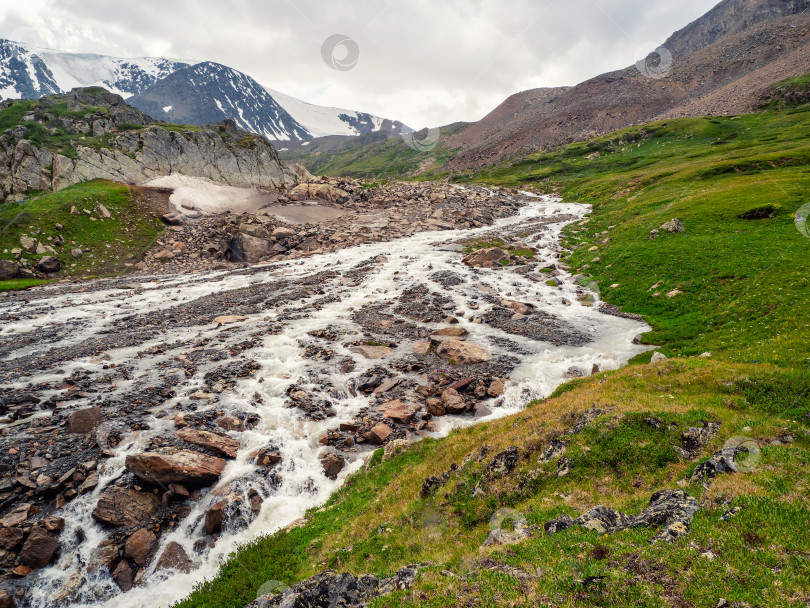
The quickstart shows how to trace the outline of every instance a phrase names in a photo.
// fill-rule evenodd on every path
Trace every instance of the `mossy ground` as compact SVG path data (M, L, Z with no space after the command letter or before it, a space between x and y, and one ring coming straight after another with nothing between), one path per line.
M738 606L805 606L810 600L810 365L807 338L810 303L807 265L810 243L794 226L793 213L804 203L810 180L810 112L785 112L725 118L690 119L645 125L476 175L454 176L457 180L536 188L594 206L589 221L566 229L566 244L577 246L567 262L598 280L604 299L645 316L654 329L646 338L674 358L652 365L638 365L573 381L512 417L453 432L444 441L423 440L387 463L375 454L372 467L353 476L324 508L309 512L305 526L266 537L240 549L213 580L204 584L180 606L240 607L252 600L263 581L278 580L290 584L327 569L388 575L408 563L427 563L413 589L375 600L371 606L666 606L714 608L722 597ZM688 535L673 544L650 543L656 530L640 529L604 536L577 527L550 537L541 532L517 544L484 548L493 514L500 509L513 509L537 526L564 512L576 516L599 504L634 513L643 510L655 490L680 487L702 502ZM482 463L452 474L434 496L426 500L418 496L425 477L442 473L484 444L495 453L516 445L524 456L514 472L487 483ZM761 452L750 470L721 476L707 485L691 480L695 467L736 435L754 441ZM555 463L539 463L537 456L549 440L570 427L574 416L596 406L605 412L569 441L570 474L558 478ZM672 447L684 429L705 420L721 422L719 434L693 459L681 459ZM650 232L675 216L682 220L687 231L650 238ZM770 203L783 209L769 219L744 220L739 215ZM725 522L720 518L734 506L742 509ZM484 491L473 496L472 491L483 479ZM650 417L662 421L660 428L646 423ZM713 350L710 360L693 356Z
M20 237L27 234L44 244L51 244L62 265L62 270L55 278L105 276L127 272L143 255L165 229L155 208L141 196L139 189L103 180L96 180L75 185L55 193L35 195L21 203L7 203L0 206L0 257L13 260L12 249L21 248ZM43 256L25 252L22 256L34 263ZM113 217L104 219L99 211L99 205L106 207ZM75 259L70 251L79 247L84 253L81 258ZM9 284L27 287L32 283L20 282L0 283L8 288ZM52 244L59 235L65 240L60 247ZM79 215L69 213L74 206ZM63 225L62 231L56 228L57 223Z

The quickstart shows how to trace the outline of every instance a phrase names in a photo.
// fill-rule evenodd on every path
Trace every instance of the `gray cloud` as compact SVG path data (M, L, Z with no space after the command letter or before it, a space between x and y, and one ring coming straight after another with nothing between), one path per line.
M509 0L344 0L340 2L321 0L146 0L109 2L105 0L30 0L5 10L0 18L0 38L33 29L51 48L123 56L151 55L217 61L247 73L265 85L313 103L358 109L397 119L418 127L480 118L510 94L528 88L574 84L595 75L632 64L641 45L661 43L671 34L710 9L716 0ZM337 32L358 41L360 60L351 71L335 71L321 60L321 42Z

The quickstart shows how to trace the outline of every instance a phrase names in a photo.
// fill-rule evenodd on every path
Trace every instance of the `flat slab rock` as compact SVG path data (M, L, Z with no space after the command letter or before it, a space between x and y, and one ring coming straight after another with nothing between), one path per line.
M226 465L226 461L221 458L210 456L197 452L184 450L171 454L148 452L126 456L125 466L128 470L144 481L151 483L163 484L176 483L192 486L205 486L210 485L218 479Z
M100 522L115 526L133 526L148 522L154 513L160 501L158 497L153 494L120 487L110 487L104 491L92 513L93 518Z

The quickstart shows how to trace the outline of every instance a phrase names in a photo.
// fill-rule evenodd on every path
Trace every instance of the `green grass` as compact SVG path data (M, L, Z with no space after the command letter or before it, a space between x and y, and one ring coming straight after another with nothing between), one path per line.
M51 281L39 279L10 279L12 280L0 281L0 292L14 291L27 289L31 287L37 286L49 283Z
M0 206L0 257L13 260L11 249L20 248L20 237L24 235L32 236L44 244L52 243L60 235L65 241L61 247L52 245L63 266L59 277L103 276L126 272L129 268L124 264L137 262L163 231L164 227L155 211L141 203L136 189L103 180L95 180L75 185L55 193L48 193L33 197L20 204L8 203ZM112 214L112 219L102 219L97 210L97 205L104 205ZM78 247L87 253L75 260L70 251ZM42 256L23 252L23 257L34 263ZM69 213L74 206L79 215ZM64 229L58 230L55 224L61 224ZM93 219L84 211L89 211Z
M487 169L474 176L456 176L457 180L526 187L561 193L566 200L594 205L590 222L566 229L564 244L575 250L568 260L575 272L582 271L597 280L604 299L621 306L624 311L642 314L654 329L644 337L648 344L665 344L664 354L692 356L707 351L739 362L768 362L796 366L810 365L806 335L810 322L810 279L806 270L810 241L796 230L793 214L807 201L806 193L810 187L810 112L766 113L736 117L675 120L632 128L591 142L570 145L556 153L536 155L512 165ZM649 232L676 216L685 224L686 233L663 233L651 240ZM753 220L740 218L754 209L769 208L773 217ZM591 162L584 157L596 149L602 154Z

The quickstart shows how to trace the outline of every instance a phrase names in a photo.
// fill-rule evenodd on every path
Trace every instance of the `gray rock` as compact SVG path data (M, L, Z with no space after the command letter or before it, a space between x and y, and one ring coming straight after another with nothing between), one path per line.
M61 263L58 258L51 256L45 256L37 262L35 266L36 270L47 274L58 273L61 269Z
M629 518L626 514L617 511L611 508L605 507L600 505L592 509L575 520L576 524L587 529L593 530L600 534L603 534L616 531L624 528Z
M337 573L333 571L327 571L287 588L274 595L260 597L244 608L254 608L265 607L269 608L284 607L313 608L323 606L346 608L364 606L373 599L400 590L406 590L412 587L415 582L418 571L418 566L407 566L399 570L395 576L383 579L367 574L357 576L347 573Z
M677 218L673 218L673 219L663 224L659 228L659 230L667 231L671 233L677 233L684 232L685 228L681 221Z
M667 357L661 353L656 351L657 352L654 352L651 358L651 363L654 364L663 361L667 359Z
M544 529L548 535L552 535L570 528L575 524L574 519L568 515L564 514L544 524Z
M0 281L10 280L20 277L20 265L10 260L0 260Z

